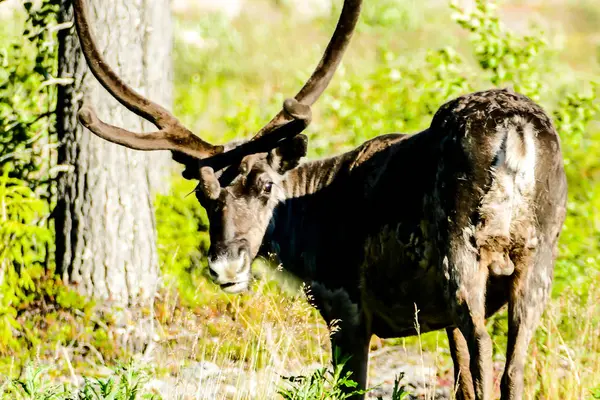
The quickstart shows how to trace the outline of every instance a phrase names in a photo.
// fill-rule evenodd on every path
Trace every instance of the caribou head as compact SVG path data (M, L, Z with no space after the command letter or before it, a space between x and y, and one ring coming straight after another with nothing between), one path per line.
M226 291L232 293L240 292L247 288L251 275L250 267L253 259L257 256L276 206L285 199L283 181L285 173L298 164L301 158L306 155L307 139L305 135L299 135L283 142L277 147L267 152L245 156L239 164L233 167L232 174L223 173L218 177L211 167L201 167L200 172L200 183L195 195L208 213L210 224L209 272L212 279Z
M85 104L80 108L79 121L88 129L101 138L131 149L144 150L171 150L174 159L186 166L182 176L188 179L198 179L196 196L209 215L211 244L209 252L209 268L212 279L228 292L240 292L247 288L250 278L250 267L259 250L275 207L283 198L282 181L286 172L297 166L307 149L307 138L301 133L311 121L311 107L329 84L350 41L360 13L361 0L345 0L337 26L320 62L308 80L295 97L286 100L281 111L250 140L222 145L213 145L196 136L163 107L144 97L124 82L104 60L91 31L85 0L74 0L75 22L82 50L90 70L104 88L126 108L155 125L158 130L150 133L131 132L101 121L90 106Z

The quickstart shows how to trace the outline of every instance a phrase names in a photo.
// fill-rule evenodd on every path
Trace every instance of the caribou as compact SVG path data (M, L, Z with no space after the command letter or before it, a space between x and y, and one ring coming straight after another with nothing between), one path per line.
M509 89L493 89L461 96L441 106L426 129L412 135L386 134L375 138L346 153L324 159L300 162L307 152L307 137L301 133L311 121L311 107L328 85L350 41L360 13L361 0L345 0L338 24L318 66L296 96L285 101L282 110L250 140L214 146L192 133L167 110L136 92L106 64L95 42L87 16L85 0L74 0L75 22L83 53L91 71L103 87L129 110L154 124L158 130L152 133L134 133L101 121L88 104L79 110L79 121L95 135L117 144L137 150L170 150L184 168L183 177L199 180L195 195L210 217L209 272L214 282L230 293L244 292L252 281L251 264L256 257L274 255L284 268L308 284L313 302L327 323L338 321L338 329L331 337L332 345L350 358L345 366L361 389L366 387L370 336L403 337L417 334L415 318L422 332L446 329L454 365L457 399L490 399L493 395L492 342L485 325L486 318L508 303L508 342L505 367L501 383L501 398L522 399L524 388L523 373L528 347L549 297L559 236L565 217L567 191L559 138L547 113L530 99Z

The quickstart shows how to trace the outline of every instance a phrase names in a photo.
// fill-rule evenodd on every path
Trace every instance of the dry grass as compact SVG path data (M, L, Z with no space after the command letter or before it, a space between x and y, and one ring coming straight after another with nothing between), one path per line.
M281 375L305 374L330 362L328 329L315 310L309 306L303 296L293 294L293 290L282 290L269 278L256 283L254 293L237 296L224 295L205 281L199 285L204 297L213 295L212 317L207 315L208 308L195 309L182 306L174 292L157 300L156 314L157 330L154 347L134 356L137 367L147 369L152 377L146 388L149 392L159 393L170 399L253 399L276 398L275 392L282 384ZM592 391L600 386L600 287L596 283L584 296L572 292L564 293L550 302L530 347L526 371L526 399L560 399L571 400L592 398ZM371 374L371 382L391 387L393 381L377 376L397 362L410 358L424 370L433 367L438 375L433 384L420 392L421 398L433 399L439 385L451 390L451 364L444 332L435 332L401 341L383 341L373 353L372 368L378 375ZM80 375L103 376L107 374L107 364L89 359L92 364L70 363L68 352L57 350L56 361L39 359L40 364L69 365L60 381L71 383L81 381ZM495 358L497 366L503 365L505 335L494 334L497 350ZM497 396L501 370L496 370ZM401 366L392 375L403 373Z
M574 399L591 398L591 390L600 388L600 304L598 300L600 296L600 275L585 297L565 292L558 298L552 300L544 315L535 340L530 347L530 355L526 371L526 381L528 398L557 399Z
M184 326L180 318L190 323L191 316L172 319L163 329L161 343L166 344L153 362L171 378L161 378L174 383L175 394L192 393L199 399L235 399L272 398L276 390L281 384L281 375L307 373L312 369L329 363L328 329L302 297L291 297L272 288L270 283L260 283L255 294L228 298L232 314L217 316L190 330L198 333L190 337L166 338L165 333L171 324L178 327ZM531 345L526 370L526 399L580 399L591 398L593 389L600 387L600 305L597 301L600 296L599 286L593 286L585 297L565 294L551 301ZM421 392L422 398L433 399L438 385L450 384L452 370L444 332L435 332L405 341L406 353L397 348L398 341L384 341L377 354L387 351L399 358L414 357L424 369L430 366L436 368L438 377L430 387ZM494 338L498 347L497 366L503 365L505 336L498 335ZM379 371L387 367L378 362L389 363L389 357L375 357L371 367ZM214 369L190 369L200 359L218 367ZM496 370L496 393L499 397L500 370ZM372 383L380 383L381 379L371 374ZM205 332L219 328L212 337ZM189 376L190 371L197 371L192 380ZM387 381L384 385L389 386L393 382Z

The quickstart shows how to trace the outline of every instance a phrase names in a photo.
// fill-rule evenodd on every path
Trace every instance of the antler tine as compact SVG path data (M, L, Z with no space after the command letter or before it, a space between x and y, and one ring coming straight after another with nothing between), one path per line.
M75 22L83 54L91 71L100 83L111 95L132 112L153 123L159 130L152 133L135 133L106 123L100 120L93 109L85 104L79 112L80 122L97 136L114 143L138 150L168 150L177 151L199 159L209 157L222 152L224 147L212 145L196 136L178 121L174 116L161 106L142 96L124 82L111 68L106 62L98 48L90 28L88 14L85 0L72 0L75 13Z
M316 102L331 80L351 39L360 14L362 0L345 0L336 28L320 62L309 79L293 99L287 99L282 110L254 136L253 140L279 130L282 137L289 137L300 132L287 132L284 126L294 120L302 119L306 120L305 127L310 123L310 106Z

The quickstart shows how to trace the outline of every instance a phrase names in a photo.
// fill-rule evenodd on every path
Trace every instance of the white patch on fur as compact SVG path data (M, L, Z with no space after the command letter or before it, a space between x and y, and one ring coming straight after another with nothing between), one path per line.
M460 265L451 266L453 269L458 267L462 270L461 274L465 277L470 277L476 275L479 269L479 265L477 261L477 250L471 243L471 238L475 231L474 227L471 224L462 229L462 237L461 245L453 249L455 256L454 262ZM454 279L457 285L461 285L460 278L461 277L455 276Z
M480 211L487 221L485 228L485 236L510 236L511 226L520 215L527 215L531 194L535 187L535 174L536 156L535 133L533 125L520 116L515 116L497 129L506 131L506 142L505 157L502 163L493 170L494 180L490 189L483 199Z
M506 166L511 170L517 173L516 183L518 187L522 185L528 186L534 182L535 176L536 155L535 136L535 131L533 125L520 116L515 116L509 122L506 143ZM517 128L520 127L520 134Z

